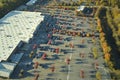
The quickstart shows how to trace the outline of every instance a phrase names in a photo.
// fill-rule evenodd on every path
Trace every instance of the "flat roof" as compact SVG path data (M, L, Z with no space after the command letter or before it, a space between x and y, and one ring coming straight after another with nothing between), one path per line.
M0 63L3 60L7 60L13 51L21 40L24 41L28 42L26 41L30 40L28 39L32 37L34 32L36 28L44 18L44 16L42 16L40 12L34 12L18 11L12 11L10 12L1 19L0 20Z
M77 10L78 11L83 11L85 7L86 6L79 6Z

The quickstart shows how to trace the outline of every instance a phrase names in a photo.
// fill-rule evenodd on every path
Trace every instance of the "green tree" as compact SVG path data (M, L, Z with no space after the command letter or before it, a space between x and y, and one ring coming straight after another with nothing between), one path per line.
M2 8L3 7L3 3L1 1L0 3L0 8Z

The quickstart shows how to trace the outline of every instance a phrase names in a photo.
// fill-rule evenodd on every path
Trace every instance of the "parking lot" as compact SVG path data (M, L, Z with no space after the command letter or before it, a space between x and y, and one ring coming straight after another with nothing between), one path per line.
M97 72L100 72L101 80L110 80L110 76L109 71L105 64L103 57L103 53L102 53L100 44L99 39L99 34L96 30L96 21L94 18L90 17L75 16L74 11L72 10L65 10L64 8L58 9L58 7L54 8L51 8L43 6L39 8L40 9L34 7L34 11L40 11L45 17L44 21L41 23L36 33L29 44L27 44L29 47L21 61L19 65L16 69L13 76L12 75L13 79L22 80L37 80L36 77L40 80L96 80L96 76ZM95 59L92 53L93 53L93 48L97 48L98 55ZM19 75L21 69L24 70L22 76Z

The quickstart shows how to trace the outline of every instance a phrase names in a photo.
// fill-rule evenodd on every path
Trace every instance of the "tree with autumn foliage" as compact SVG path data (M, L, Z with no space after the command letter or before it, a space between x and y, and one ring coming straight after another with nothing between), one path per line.
M98 57L98 51L96 47L93 47L92 52L93 50L93 55L94 59L97 59Z
M102 80L101 75L101 74L98 70L96 73L96 79L98 80Z
M111 61L110 60L110 53L106 53L105 55L104 53L105 62Z

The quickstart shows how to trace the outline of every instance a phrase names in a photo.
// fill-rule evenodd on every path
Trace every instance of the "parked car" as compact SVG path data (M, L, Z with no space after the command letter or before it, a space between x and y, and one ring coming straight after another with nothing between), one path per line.
M43 56L44 52L39 52L36 56L36 58L41 58Z

